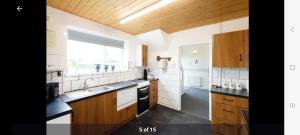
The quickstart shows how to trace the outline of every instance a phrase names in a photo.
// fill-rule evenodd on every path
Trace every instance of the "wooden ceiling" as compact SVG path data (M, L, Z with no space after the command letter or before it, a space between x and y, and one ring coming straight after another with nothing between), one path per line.
M217 23L219 22L248 16L248 0L176 0L170 4L123 24L120 24L120 20L150 5L155 3L160 0L47 0L47 5L70 13L105 25L135 35L150 31L157 29L161 29L166 32L169 33L175 32L191 28L205 25Z

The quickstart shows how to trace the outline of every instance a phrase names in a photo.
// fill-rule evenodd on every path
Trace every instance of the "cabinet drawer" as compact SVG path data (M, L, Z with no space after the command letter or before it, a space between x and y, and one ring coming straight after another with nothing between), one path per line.
M216 123L220 123L235 124L239 124L240 122L240 109L238 107L234 106L232 106L215 102L212 102L212 111L213 121Z
M212 94L212 101L215 102L216 102L229 105L236 106L244 108L248 108L248 99L244 98L235 97L233 96L229 96L218 94Z
M239 135L238 130L239 132L239 128L236 125L224 124L213 124L212 127L213 135Z

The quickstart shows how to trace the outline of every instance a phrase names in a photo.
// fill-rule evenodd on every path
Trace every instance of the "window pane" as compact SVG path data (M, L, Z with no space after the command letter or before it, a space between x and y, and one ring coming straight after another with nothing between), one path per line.
M83 42L72 40L68 40L67 51L67 58L68 74L90 73L101 72L105 72L104 68L106 64L108 68L107 71L112 71L112 66L115 66L114 71L116 71L120 70L122 66L123 54L123 49L119 48L102 45ZM97 64L100 64L100 69L96 68Z

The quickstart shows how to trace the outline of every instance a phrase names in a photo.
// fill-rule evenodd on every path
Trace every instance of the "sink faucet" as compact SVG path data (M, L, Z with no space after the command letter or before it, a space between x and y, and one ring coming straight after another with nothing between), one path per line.
M87 80L92 80L92 78L88 78L84 81L84 85L83 89L87 89L88 88L87 85Z

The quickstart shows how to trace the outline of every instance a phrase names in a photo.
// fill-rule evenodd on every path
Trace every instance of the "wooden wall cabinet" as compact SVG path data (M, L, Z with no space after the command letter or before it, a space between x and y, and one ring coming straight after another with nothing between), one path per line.
M136 66L140 67L144 67L147 66L148 62L148 46L144 45L138 45L137 48L136 58L137 58L136 62Z
M149 102L150 109L152 109L157 105L158 95L158 80L153 80L155 81L151 81L150 84L150 89L149 94L150 98L149 100L150 104Z
M248 34L248 30L240 30L242 31L237 31L225 33L217 34L213 36L213 57L212 55L213 63L213 67L240 68L247 68L249 59L248 53L249 47Z
M219 94L212 94L212 129L214 133L225 135L240 135L241 133L241 128L242 124L241 121L242 117L240 111L241 110L248 110L248 99L244 98L235 97L231 96L227 96Z

